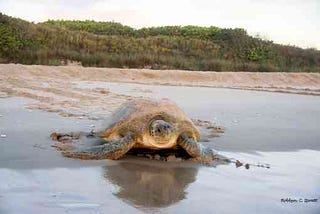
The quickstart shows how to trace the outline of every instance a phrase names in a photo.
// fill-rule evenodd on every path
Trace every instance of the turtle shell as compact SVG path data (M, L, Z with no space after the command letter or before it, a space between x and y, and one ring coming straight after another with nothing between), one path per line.
M149 126L152 121L159 119L169 122L175 126L177 131L177 135L183 132L187 132L191 134L197 141L200 137L199 133L190 119L186 115L174 102L167 99L156 100L148 99L135 99L125 103L118 108L110 117L103 122L104 129L99 132L99 136L105 139L111 140L115 140L125 136L128 132L132 132L141 137L145 134L149 132Z

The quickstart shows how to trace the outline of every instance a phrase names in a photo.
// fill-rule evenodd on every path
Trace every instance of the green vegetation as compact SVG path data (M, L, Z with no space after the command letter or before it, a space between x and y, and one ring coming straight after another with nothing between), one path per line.
M179 26L156 27L137 29L111 22L49 20L47 22L35 24L19 19L10 17L0 13L0 63L11 63L58 65L65 64L68 60L81 62L82 66L118 67L164 69L182 69L191 70L224 71L297 72L320 72L320 51L313 49L304 49L296 47L276 44L272 42L249 36L244 29L224 29L215 27Z

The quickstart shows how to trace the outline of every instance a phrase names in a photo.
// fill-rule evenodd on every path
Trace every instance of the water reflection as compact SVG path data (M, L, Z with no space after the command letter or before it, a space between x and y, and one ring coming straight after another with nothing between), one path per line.
M120 190L115 195L126 202L135 206L148 208L157 207L166 207L176 203L186 198L186 188L196 180L198 169L194 167L179 167L153 166L135 163L120 163L119 165L106 167L104 176L112 183L120 187Z

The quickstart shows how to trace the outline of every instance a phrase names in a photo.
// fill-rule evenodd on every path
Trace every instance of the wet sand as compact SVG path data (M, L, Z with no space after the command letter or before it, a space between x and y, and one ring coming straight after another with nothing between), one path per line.
M63 110L68 110L69 106L65 106L55 113L27 108L38 102L45 103L45 99L6 98L0 99L0 132L6 136L0 139L0 213L149 213L309 213L316 214L320 209L319 181L320 149L319 139L320 97L314 96L214 88L144 85L138 84L75 81L72 85L72 91L97 94L99 101L91 100L94 104L108 104L107 100L114 101L103 92L100 99L96 91L107 91L118 99L133 99L140 96L158 98L166 97L175 101L190 117L213 121L225 127L226 131L219 136L202 143L219 151L221 155L251 163L268 163L271 169L252 167L248 170L242 166L238 168L233 164L221 164L210 166L204 166L187 161L179 162L165 162L130 156L118 161L107 160L95 161L66 159L51 146L53 142L49 138L50 132L86 131L99 128L102 123L100 119L112 109L97 109L98 113L91 109L87 110L80 106L72 117L61 117ZM297 202L281 202L281 199L297 200ZM305 199L317 199L319 202L305 202ZM85 94L79 101L87 99Z

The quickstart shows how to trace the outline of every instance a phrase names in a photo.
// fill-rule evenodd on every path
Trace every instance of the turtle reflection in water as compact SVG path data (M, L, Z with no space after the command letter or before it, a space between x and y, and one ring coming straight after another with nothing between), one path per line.
M84 159L118 159L125 155L130 149L148 149L153 150L178 149L182 149L191 157L204 162L210 162L219 156L211 149L206 147L199 143L200 135L193 123L179 107L173 102L167 99L163 99L158 101L149 99L135 99L124 104L106 120L105 128L98 132L84 137L88 139L92 138L91 143L85 142L81 147L81 143L76 143L84 134L74 133L67 134L53 133L51 135L52 139L58 141L55 146L62 151L64 156L68 157Z
M186 191L185 191L189 184L193 183L196 179L198 169L193 167L176 167L170 166L168 167L144 164L134 163L129 162L125 163L122 162L116 165L105 167L104 177L113 184L119 187L119 191L114 195L131 205L144 208L149 208L166 207L185 199L186 195Z

